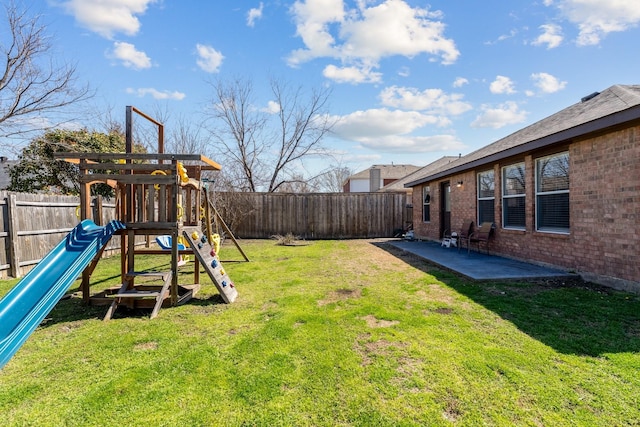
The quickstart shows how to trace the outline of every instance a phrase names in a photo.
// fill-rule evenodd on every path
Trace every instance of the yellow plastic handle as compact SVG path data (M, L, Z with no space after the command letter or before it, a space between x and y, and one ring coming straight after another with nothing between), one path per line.
M166 177L166 172L165 172L161 170L156 170L152 172L151 175L165 175ZM157 184L156 185L155 183L154 188L157 192L160 188L161 187Z

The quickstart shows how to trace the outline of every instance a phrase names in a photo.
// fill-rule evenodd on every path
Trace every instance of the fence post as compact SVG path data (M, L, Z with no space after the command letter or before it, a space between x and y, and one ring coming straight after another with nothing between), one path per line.
M8 195L7 209L8 223L9 256L10 272L11 276L17 278L21 277L20 259L19 259L17 246L18 244L18 233L17 218L16 195L10 192Z

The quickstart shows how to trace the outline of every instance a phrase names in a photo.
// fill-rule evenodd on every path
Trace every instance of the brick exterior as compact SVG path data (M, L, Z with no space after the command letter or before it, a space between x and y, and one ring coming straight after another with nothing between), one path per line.
M623 289L640 290L640 180L640 125L637 124L596 136L574 141L566 146L557 146L551 151L526 153L523 157L514 158L429 183L431 191L431 222L423 222L422 185L414 187L413 197L415 234L419 239L440 240L441 182L451 182L451 223L454 230L459 229L466 218L477 220L476 174L493 167L495 174L495 215L496 233L490 247L492 253L543 264L553 265L583 274L587 279ZM535 158L564 151L569 151L570 203L570 234L561 234L535 231ZM502 224L501 167L525 161L526 181L526 230L503 229ZM464 183L460 188L454 184L460 181Z

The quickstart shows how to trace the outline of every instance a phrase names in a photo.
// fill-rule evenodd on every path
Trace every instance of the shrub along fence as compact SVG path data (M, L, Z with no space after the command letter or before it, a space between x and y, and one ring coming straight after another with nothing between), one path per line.
M407 227L411 222L411 209L407 207L405 193L304 193L300 194L282 193L216 193L215 199L225 221L232 221L232 230L239 238L268 238L274 235L284 235L291 233L305 239L339 239L393 237L399 230ZM242 210L242 214L238 215L234 210Z

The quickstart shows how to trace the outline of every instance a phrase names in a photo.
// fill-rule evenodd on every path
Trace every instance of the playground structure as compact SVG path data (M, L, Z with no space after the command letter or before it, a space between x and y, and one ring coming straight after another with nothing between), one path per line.
M200 269L204 269L218 290L225 303L232 303L239 293L220 262L217 248L219 243L214 235L213 224L220 225L247 262L248 258L209 199L203 173L220 170L220 165L204 156L195 154L164 154L164 126L130 105L126 109L126 140L125 153L57 153L57 157L77 165L80 173L80 202L78 213L80 224L10 291L0 302L0 368L7 362L60 299L78 277L82 276L81 289L83 301L88 304L109 306L103 320L109 320L120 305L130 308L152 308L150 318L155 317L161 308L183 304L194 296L200 285ZM120 236L121 285L93 294L91 294L91 277L108 242L114 236ZM158 151L151 154L133 153L133 127L134 113L156 125L158 129ZM103 225L100 211L92 219L91 198L91 185L106 183L114 189L116 202L116 218ZM136 270L136 258L140 255L161 255L170 257L169 270L162 272L141 272ZM193 255L193 284L180 284L178 272L180 256ZM152 236L166 236L171 249L138 248L141 235L149 243Z
M90 294L90 278L99 260L99 256L83 271L81 289L84 302L94 305L110 305L104 320L110 319L117 307L122 305L132 308L143 308L154 307L150 317L155 317L162 306L176 306L189 300L197 291L200 281L200 267L202 266L218 289L225 303L233 302L237 295L237 290L222 268L215 250L213 223L221 224L246 260L248 259L215 208L209 201L206 184L203 180L203 172L221 170L220 164L199 154L164 154L164 125L129 105L126 111L126 134L125 153L60 153L56 155L78 165L80 173L80 220L91 219L91 185L104 182L113 187L116 195L116 219L125 225L125 229L118 232L121 240L121 285L119 289L110 289L97 294ZM134 114L151 122L158 127L158 153L133 153L133 136ZM136 267L136 255L170 255L170 270L165 272L137 272ZM181 263L180 258L189 254L195 254L193 284L179 284L178 279L178 269ZM137 248L137 236L144 236L148 242L151 236L167 236L171 244L170 250L162 249ZM137 284L136 279L144 280L144 284ZM217 269L211 265L215 257ZM149 284L149 280L161 283ZM102 173L106 170L117 173Z

